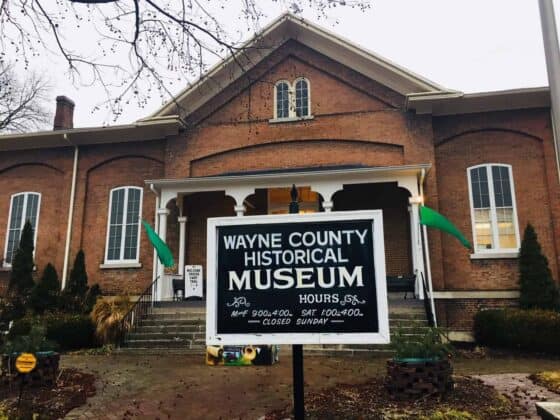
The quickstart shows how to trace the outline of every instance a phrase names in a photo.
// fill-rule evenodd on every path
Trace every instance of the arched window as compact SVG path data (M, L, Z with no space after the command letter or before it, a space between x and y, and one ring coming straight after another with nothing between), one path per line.
M112 189L110 193L107 237L106 256L105 260L106 264L138 262L139 254L139 235L141 216L143 188L129 186Z
M306 79L302 78L297 80L295 86L295 112L297 117L305 117L309 115L309 98L310 100L309 91L309 83Z
M511 166L503 164L486 164L467 168L468 175L474 245L476 253L495 252L517 252L519 248L519 234L516 209L515 196Z
M34 233L34 246L36 245L37 231L41 194L34 192L22 192L11 196L10 208L7 231L3 265L8 267L11 266L15 253L19 245L22 230L26 222L29 220L32 226Z
M279 119L284 118L289 118L290 114L290 90L288 82L284 81L276 82L275 89L275 117Z

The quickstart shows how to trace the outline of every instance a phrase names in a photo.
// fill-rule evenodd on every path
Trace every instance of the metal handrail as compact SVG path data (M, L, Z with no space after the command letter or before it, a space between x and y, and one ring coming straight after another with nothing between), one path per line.
M154 303L152 297L155 290L157 290L157 284L160 277L158 275L148 287L147 287L121 321L121 331L122 331L118 345L121 347L127 339L128 335L136 329L142 319L151 314L154 306Z
M423 272L420 273L421 277L421 278L424 296L424 306L429 327L434 327L435 325L435 319L434 314L432 310L431 301L430 302L431 297L432 296L428 297L428 292Z

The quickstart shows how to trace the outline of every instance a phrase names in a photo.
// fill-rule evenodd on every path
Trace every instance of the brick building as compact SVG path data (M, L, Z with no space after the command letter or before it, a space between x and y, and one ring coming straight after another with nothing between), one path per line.
M97 128L72 128L73 102L58 96L54 130L36 133L0 136L0 242L3 252L0 279L5 285L23 222L30 218L36 229L36 263L39 271L52 261L65 283L71 262L79 249L84 249L90 282L100 284L105 294L141 293L158 273L164 274L145 235L140 235L139 218L151 221L174 252L180 276L186 264L206 264L206 218L215 216L286 213L292 183L299 187L302 212L383 209L384 217L387 275L422 274L432 281L438 323L456 332L456 338L468 338L474 312L480 308L515 304L518 293L518 250L523 229L530 221L535 227L556 279L560 268L560 209L558 171L550 116L548 88L469 94L447 90L311 24L287 15L273 23L235 60L226 60L151 116L132 124ZM418 219L418 206L423 202L447 216L474 243L474 252L461 247L454 238L431 229L424 238ZM156 292L159 299L171 299L170 285L161 284ZM429 261L422 258L424 245L429 251ZM424 295L418 283L417 295Z

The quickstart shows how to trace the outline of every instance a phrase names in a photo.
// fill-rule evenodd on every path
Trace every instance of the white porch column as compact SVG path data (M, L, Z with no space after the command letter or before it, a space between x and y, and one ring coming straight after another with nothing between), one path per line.
M245 215L246 207L243 205L236 205L234 206L234 210L236 214L236 216L240 217Z
M247 197L255 192L255 186L238 185L237 186L233 186L225 190L225 195L232 197L235 201L234 210L238 217L244 216L246 209L244 202Z
M319 182L310 184L311 190L319 194L323 197L323 201L322 205L325 212L331 212L333 207L333 203L332 198L336 192L343 189L343 184L335 182Z
M412 251L413 268L417 278L416 280L415 291L416 296L420 299L424 299L424 291L422 285L422 277L423 275L425 280L424 260L423 258L422 241L419 214L419 201L414 197L409 198L410 206L410 223Z
M165 243L166 239L167 223L167 218L170 212L168 208L160 208L157 210L158 220L158 235ZM157 300L162 300L164 291L163 287L164 281L164 267L158 259L158 271L157 273L158 277L157 296Z
M185 258L186 234L186 228L187 216L181 216L177 218L179 225L179 243L178 270L178 274L184 276Z

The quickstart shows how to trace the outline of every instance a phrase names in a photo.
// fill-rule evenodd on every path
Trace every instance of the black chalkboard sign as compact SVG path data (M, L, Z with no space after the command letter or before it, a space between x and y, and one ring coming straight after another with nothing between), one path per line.
M258 344L263 340L269 343L347 342L348 334L353 342L386 342L388 334L382 228L381 214L376 212L343 212L337 213L309 215L265 216L209 219L209 234L208 297L208 340L232 344L232 340Z

